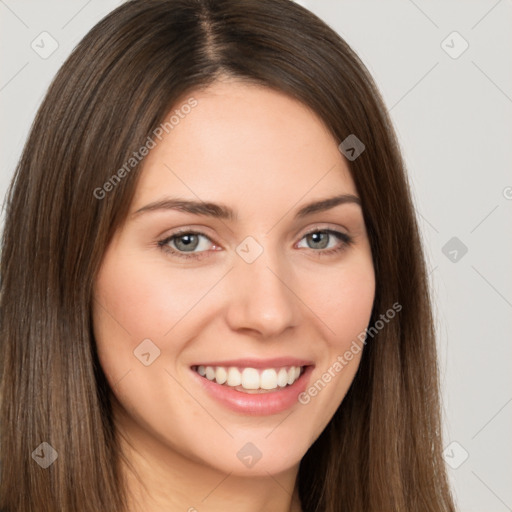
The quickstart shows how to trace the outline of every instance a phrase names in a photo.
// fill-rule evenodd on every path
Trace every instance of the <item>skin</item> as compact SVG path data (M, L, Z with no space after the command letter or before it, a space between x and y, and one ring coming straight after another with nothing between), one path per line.
M322 121L309 108L280 92L226 78L201 91L191 94L199 104L147 155L130 212L107 249L95 283L93 323L100 362L113 391L114 420L121 435L123 451L133 470L122 467L130 495L130 511L182 511L217 512L235 509L241 512L300 511L295 482L301 458L326 426L347 393L360 361L360 352L306 405L298 403L282 413L265 416L248 416L229 410L204 392L189 367L197 362L247 357L264 358L287 356L309 359L316 363L309 384L315 383L368 325L375 293L375 278L369 242L360 205L348 203L297 220L293 214L307 203L341 194L358 195L346 162ZM218 219L170 209L133 214L143 206L170 196L225 204L237 212L237 220ZM199 230L207 236L191 249L203 259L184 258L166 252L157 244L180 228ZM142 340L150 338L161 352L150 366L143 365L132 353ZM237 246L250 235L264 250L251 265L236 253ZM263 453L261 459L249 469L235 455L249 441ZM324 237L325 246L305 234L328 228L350 235L354 243L346 247L336 236ZM182 238L168 243L174 250L187 254ZM334 254L319 254L341 245L344 249Z

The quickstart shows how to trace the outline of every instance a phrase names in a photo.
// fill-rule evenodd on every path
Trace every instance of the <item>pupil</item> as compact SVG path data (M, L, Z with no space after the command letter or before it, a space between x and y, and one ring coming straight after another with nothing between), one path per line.
M197 236L192 234L187 234L189 235L182 235L177 239L175 243L179 250L180 249L195 249L197 245ZM183 244L183 247L180 247L180 244Z
M318 232L310 235L313 240L313 244L318 244L322 245L318 248L325 248L326 246L327 237L326 236L327 234L322 232ZM323 244L321 239L323 236L324 237Z

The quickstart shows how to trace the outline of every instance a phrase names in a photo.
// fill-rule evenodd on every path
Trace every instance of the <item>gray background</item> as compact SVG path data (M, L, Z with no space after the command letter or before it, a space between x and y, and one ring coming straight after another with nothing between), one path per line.
M355 49L372 73L382 93L396 127L408 169L423 236L434 295L442 378L446 459L460 511L469 512L512 512L512 377L510 369L512 358L512 225L512 136L512 1L341 0L300 2L325 20ZM121 2L117 1L83 0L52 1L0 0L0 193L3 198L33 118L52 77L78 41L101 18ZM45 59L39 53L51 50L52 40L40 33L47 31L59 47Z

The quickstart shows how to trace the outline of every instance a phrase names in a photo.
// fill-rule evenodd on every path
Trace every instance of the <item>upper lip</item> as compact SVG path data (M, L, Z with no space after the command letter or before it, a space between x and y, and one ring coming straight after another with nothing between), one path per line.
M282 367L297 366L299 367L313 365L314 363L309 360L299 359L291 357L277 357L279 358L265 359L257 359L249 358L226 360L211 362L202 362L191 366L209 366L213 367L217 366L228 367L243 367L259 369L264 368L277 368Z

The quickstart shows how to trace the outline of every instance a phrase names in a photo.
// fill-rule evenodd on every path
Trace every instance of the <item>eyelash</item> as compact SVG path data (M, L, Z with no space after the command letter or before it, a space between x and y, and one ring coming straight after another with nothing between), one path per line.
M184 253L171 248L168 244L175 239L185 235L196 235L205 237L212 243L211 239L203 233L192 230L181 230L162 240L158 241L158 246L166 253L187 259L192 258L198 260L211 256L211 251L201 251L197 253ZM353 244L353 238L345 233L330 229L318 229L318 228L304 234L301 239L313 234L320 233L328 234L334 236L340 240L341 244L334 248L321 250L310 249L321 257L333 255L338 253L346 249Z

